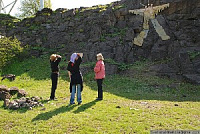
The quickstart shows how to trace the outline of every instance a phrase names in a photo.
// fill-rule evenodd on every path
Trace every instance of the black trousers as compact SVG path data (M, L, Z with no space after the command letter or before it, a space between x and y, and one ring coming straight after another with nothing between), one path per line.
M98 97L99 99L103 99L103 91L102 87L103 79L97 79L98 93Z
M58 73L51 73L52 86L51 90L51 94L50 99L54 99L55 97L55 91L57 87L58 77Z

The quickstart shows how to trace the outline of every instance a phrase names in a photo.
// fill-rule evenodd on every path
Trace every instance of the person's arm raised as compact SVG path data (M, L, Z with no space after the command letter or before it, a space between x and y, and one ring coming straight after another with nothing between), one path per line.
M76 54L82 58L83 57L83 53L78 53Z
M56 56L58 63L61 61L62 56L61 56L57 54L56 55Z
M57 58L61 58L63 57L57 54L56 57Z
M68 75L70 80L71 80L71 73L72 72L68 71Z

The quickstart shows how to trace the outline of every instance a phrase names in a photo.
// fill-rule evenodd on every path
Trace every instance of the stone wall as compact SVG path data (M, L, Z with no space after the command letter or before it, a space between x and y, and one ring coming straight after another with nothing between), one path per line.
M200 0L150 0L155 6L161 4L170 3L170 7L157 15L157 19L171 39L164 42L158 35L150 22L150 30L146 39L145 39L142 47L137 46L132 44L132 40L139 34L142 29L143 17L138 15L130 14L127 11L133 9L142 8L141 3L147 5L148 0L123 0L121 1L112 3L108 5L100 6L96 6L89 8L82 7L78 9L73 9L69 10L65 9L58 9L52 12L51 10L47 9L37 13L36 17L32 18L27 18L18 23L16 23L14 28L9 30L5 30L7 36L16 36L21 41L23 45L28 45L37 49L31 51L31 54L38 56L46 50L49 50L61 53L66 55L68 60L72 52L84 52L84 62L95 61L95 55L100 52L108 59L112 59L116 62L135 63L133 62L143 58L147 58L153 61L167 60L169 62L165 64L160 64L150 68L155 71L160 75L164 75L170 78L182 78L198 84L200 83L200 34L199 35L200 27Z

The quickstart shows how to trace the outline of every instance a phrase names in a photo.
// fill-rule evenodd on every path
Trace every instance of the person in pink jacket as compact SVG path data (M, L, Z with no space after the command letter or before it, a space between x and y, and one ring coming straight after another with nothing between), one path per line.
M96 64L94 68L95 76L96 82L97 80L98 91L98 95L97 100L103 100L103 93L102 86L103 80L105 77L105 66L103 61L104 59L102 54L100 53L98 54L97 55L97 60Z

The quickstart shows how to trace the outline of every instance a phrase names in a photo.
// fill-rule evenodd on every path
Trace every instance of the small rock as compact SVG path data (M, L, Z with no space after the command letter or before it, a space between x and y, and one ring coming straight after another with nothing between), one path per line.
M130 108L130 110L136 110L136 111L140 109L134 108Z
M1 80L2 81L7 78L9 81L14 81L16 76L13 74L7 74L6 76L5 74Z
M33 101L37 101L38 102L41 98L37 96L33 96L35 97L31 97L32 102Z
M15 101L11 101L8 106L9 109L14 109L15 110L19 108L19 106L17 102Z
M2 91L9 92L8 88L5 86L4 85L0 85L0 91Z
M63 98L63 100L67 100L67 98Z
M10 99L12 97L9 92L1 91L0 92L0 100Z
M5 99L4 102L3 106L7 108L9 106L10 100L9 99Z
M19 109L19 106L18 105L15 105L10 108L11 109L15 110Z
M44 107L44 104L41 104L40 102L39 106Z
M41 109L41 111L45 111L47 109L45 107Z
M37 102L32 102L33 105L37 105L39 103Z
M147 102L141 102L141 104L147 105L149 103Z
M21 104L23 105L19 105L23 108L27 108L28 106L28 104L26 103Z
M20 100L18 101L19 105L20 106L22 106L25 102L26 104L26 100Z

